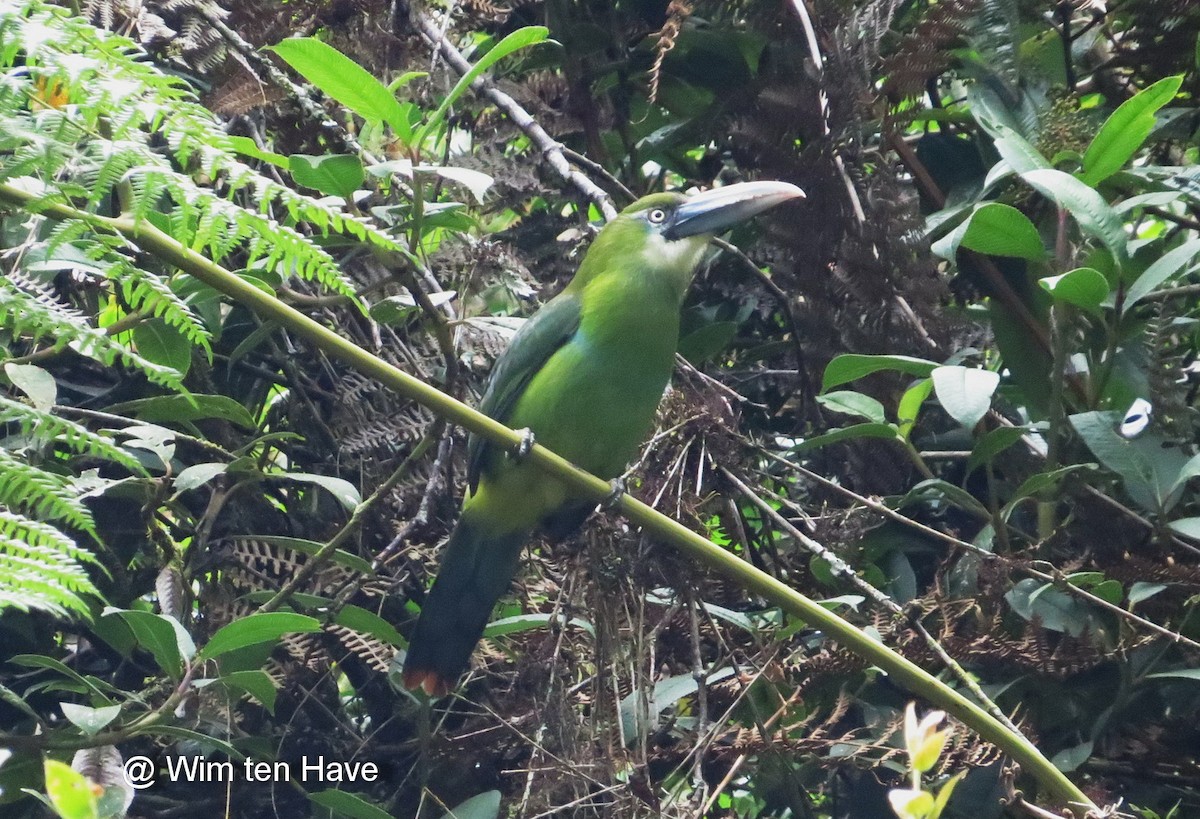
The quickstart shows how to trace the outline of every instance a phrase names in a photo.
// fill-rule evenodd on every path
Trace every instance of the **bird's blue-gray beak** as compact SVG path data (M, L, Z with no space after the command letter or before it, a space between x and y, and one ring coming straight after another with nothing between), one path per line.
M718 234L783 202L806 196L800 188L790 183L775 181L755 181L734 184L713 189L692 196L676 209L673 218L663 234L666 239L673 240L703 234Z

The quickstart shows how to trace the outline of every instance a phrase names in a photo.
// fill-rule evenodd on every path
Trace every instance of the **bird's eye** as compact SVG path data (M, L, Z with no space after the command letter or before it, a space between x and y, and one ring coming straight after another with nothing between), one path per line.
M660 208L656 208L649 211L647 217L650 223L655 224L660 224L665 221L667 215L665 210Z

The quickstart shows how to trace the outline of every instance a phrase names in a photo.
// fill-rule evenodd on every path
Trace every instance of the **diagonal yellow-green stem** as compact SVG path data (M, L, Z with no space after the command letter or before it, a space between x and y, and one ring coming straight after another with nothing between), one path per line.
M986 740L1005 751L1056 798L1068 804L1079 819L1097 807L1025 737L1008 729L973 701L807 597L633 497L624 494L617 507L632 522L819 629L890 676L905 689L954 715ZM308 339L314 346L430 409L434 413L496 443L515 449L524 436L354 345L331 330L180 243L146 221L96 216L65 205L41 205L38 211L52 218L82 220L125 236L143 248L259 314ZM610 483L578 469L548 449L535 444L528 458L575 490L599 502L611 495ZM24 207L37 197L0 183L0 201Z

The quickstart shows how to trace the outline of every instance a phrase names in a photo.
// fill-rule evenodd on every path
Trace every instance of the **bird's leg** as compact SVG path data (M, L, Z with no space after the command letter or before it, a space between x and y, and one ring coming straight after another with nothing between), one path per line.
M601 502L600 507L606 511L615 508L626 493L626 482L624 477L618 477L609 482L611 489L610 494Z
M533 431L527 427L516 431L522 435L522 439L512 453L514 459L518 462L525 460L529 455L536 441Z

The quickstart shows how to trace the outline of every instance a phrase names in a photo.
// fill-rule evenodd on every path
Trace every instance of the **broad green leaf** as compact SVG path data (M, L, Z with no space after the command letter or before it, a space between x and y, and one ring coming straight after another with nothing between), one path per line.
M65 717L88 736L93 736L97 734L113 721L120 713L122 705L114 705L95 708L68 702L61 702L60 706Z
M4 366L5 373L12 383L28 396L34 407L44 412L50 410L55 404L57 397L57 384L53 376L47 371L35 365L6 362Z
M1178 479L1187 474L1191 460L1176 447L1164 447L1162 439L1155 435L1147 434L1133 440L1128 440L1117 433L1115 427L1118 420L1115 413L1093 411L1071 415L1069 419L1072 426L1097 459L1107 468L1121 476L1126 491L1135 502L1148 511L1162 512L1169 511L1180 498L1183 491Z
M500 790L491 790L477 795L459 804L443 815L440 819L497 819L500 813L501 795Z
M1063 750L1055 754L1050 760L1053 765L1065 774L1078 769L1090 756L1093 749L1093 742L1089 740L1074 746Z
M831 430L827 432L804 440L791 449L795 452L802 452L842 441L865 438L881 438L902 441L898 428L890 424L865 423L849 427Z
M908 356L890 355L876 355L844 354L835 357L826 368L822 385L822 392L881 370L894 370L918 377L928 377L938 365L933 362Z
M1019 117L1012 111L1011 107L992 87L985 83L976 82L967 87L967 98L972 116L986 132L996 140L1011 133L1020 137L1022 127Z
M99 686L105 685L90 675L85 677L59 660L44 655L30 654L19 654L10 658L8 662L31 668L41 668L53 671L62 676L78 684L81 690L89 691L99 700L112 704L112 700L107 692Z
M192 394L188 395L174 394L134 400L111 405L105 408L105 412L123 415L154 423L171 422L186 422L205 419L216 419L228 421L247 430L253 430L256 426L254 419L242 404L225 395Z
M264 161L281 168L287 169L289 165L288 157L259 148L252 138L240 136L230 136L229 139L234 150L239 154Z
M242 670L227 673L206 682L216 683L228 688L246 693L262 704L269 713L274 713L277 691L274 681L264 670ZM200 682L196 681L199 688Z
M1200 251L1200 239L1193 239L1165 253L1153 262L1129 287L1125 295L1125 307L1131 307L1158 288L1160 284L1186 271Z
M465 168L433 165L419 165L412 168L414 172L432 173L462 185L468 189L477 202L482 202L487 191L494 182L493 178L489 175L480 171Z
M285 634L312 632L319 631L321 627L319 621L312 617L290 612L271 612L254 614L230 623L218 630L196 656L202 660L212 659L230 651L250 645L276 641Z
M1128 604L1131 609L1138 603L1150 598L1165 590L1168 587L1164 584L1141 581L1137 581L1132 584L1128 594Z
M676 705L680 700L697 692L698 686L696 678L690 673L666 678L657 683L648 698L646 711L651 725L641 725L639 718L640 702L643 692L635 690L621 700L619 707L623 739L627 745L632 745L643 735L652 730L657 723L661 712ZM735 668L727 666L710 673L705 680L706 686L734 675Z
M192 343L175 328L167 324L163 319L152 318L135 326L132 331L133 344L139 354L152 363L171 368L179 373L180 377L185 376L190 369L192 350Z
M350 792L333 789L329 789L308 794L309 800L331 811L338 816L352 817L350 819L391 819L392 815L358 795ZM499 809L499 791L494 791L497 795L496 808ZM492 814L493 819L496 814Z
M561 618L551 613L533 613L531 614L519 615L497 619L488 624L484 632L484 637L494 637L546 627L561 622ZM578 627L591 636L595 638L595 629L591 623L578 617L572 617L565 625Z
M87 778L64 763L48 758L44 765L44 779L47 795L55 810L62 819L99 819L98 804L98 795L91 782Z
M1177 533L1191 539L1200 540L1200 517L1188 517L1169 521L1169 527Z
M1026 579L1019 582L1005 596L1013 610L1024 619L1028 621L1038 620L1042 626L1053 631L1065 632L1076 638L1091 628L1091 608L1078 599L1036 579Z
M988 463L997 455L1007 449L1020 440L1027 433L1026 429L1019 427L999 427L984 434L973 448L967 464L968 474L983 465Z
M1081 178L1086 185L1095 186L1124 166L1145 141L1155 126L1155 113L1173 99L1180 89L1183 79L1182 75L1163 78L1147 87L1120 105L1109 117L1094 137L1083 157L1084 172Z
M349 511L353 511L362 501L361 496L354 485L345 480L340 478L309 473L288 473L280 477L296 482L309 483L319 486L329 492Z
M1069 465L1045 472L1036 473L1024 480L1012 494L1008 502L1002 509L1000 515L1002 520L1006 521L1022 500L1052 490L1073 473L1080 470L1094 468L1095 464L1087 463L1069 464Z
M856 415L874 423L882 424L886 423L886 417L883 405L873 397L852 391L836 391L815 397L818 403L835 412L843 414Z
M1121 220L1104 199L1093 189L1069 174L1053 169L1037 169L1020 173L1021 178L1040 193L1073 216L1084 232L1100 240L1110 251L1121 267L1128 257L1126 234Z
M933 384L930 378L925 378L919 380L904 392L897 406L897 418L899 431L904 440L908 439L919 415L921 407L933 390Z
M1045 255L1045 249L1041 237L1032 222L1020 211L1008 205L993 202L981 205L950 234L933 245L932 252L947 259L953 259L959 246L989 255L1017 257L1040 261Z
M203 485L218 475L225 473L228 469L228 465L223 463L203 463L190 466L180 471L174 480L174 488L176 492L185 492Z
M692 364L698 365L715 356L727 347L736 334L739 324L734 321L710 321L702 324L679 339L677 348L678 352Z
M1035 147L1016 132L1008 129L1003 129L1002 135L995 140L995 147L1004 161L1014 172L1021 174L1035 170L1052 168L1051 164Z
M391 624L375 613L355 605L345 605L334 620L336 624L370 635L396 647L405 647L407 643L395 628Z
M467 73L463 75L427 121L419 130L413 140L413 144L421 146L432 132L439 128L448 110L479 76L500 60L518 50L546 40L549 30L541 26L527 26L519 29L509 34L482 57Z
M1109 603L1115 605L1119 604L1124 595L1124 589L1120 582L1115 580L1109 579L1098 584L1090 590L1092 594Z
M1039 279L1040 286L1052 295L1056 301L1065 302L1091 312L1096 312L1109 293L1108 281L1103 274L1093 268L1081 267L1057 276L1046 277Z
M405 143L410 142L411 128L403 108L392 92L367 71L337 50L315 38L288 38L270 48L294 69L324 93L369 121L386 122Z
M254 535L254 540L298 551L310 555L314 555L323 548L325 544L315 541L305 539L273 535ZM342 549L337 549L329 558L332 562L346 567L354 571L365 575L370 574L374 571L369 561Z
M176 619L142 610L125 610L107 607L102 618L117 617L126 624L138 644L151 653L159 667L177 681L181 678L185 660L191 660L195 653L195 647L191 637Z
M300 185L328 195L338 196L349 201L355 192L362 187L365 177L363 165L360 159L353 155L333 155L315 156L296 154L289 157L289 169L294 179Z
M991 407L991 400L1000 380L999 374L991 371L954 365L937 367L933 370L931 376L935 392L940 403L947 413L967 429L973 429Z
M982 519L986 519L990 516L986 507L970 493L960 487L937 478L923 480L911 488L896 504L896 508L903 508L914 503L935 499L942 500L969 512Z

